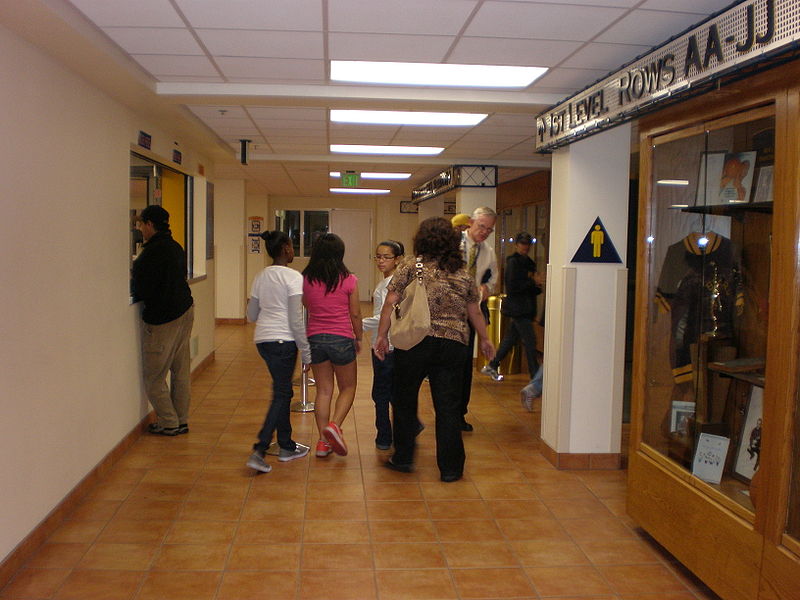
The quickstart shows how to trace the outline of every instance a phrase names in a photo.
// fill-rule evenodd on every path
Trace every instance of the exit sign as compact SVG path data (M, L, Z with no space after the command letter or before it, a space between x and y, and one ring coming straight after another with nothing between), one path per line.
M341 183L343 187L353 188L358 187L359 183L359 174L353 171L347 171L341 173Z

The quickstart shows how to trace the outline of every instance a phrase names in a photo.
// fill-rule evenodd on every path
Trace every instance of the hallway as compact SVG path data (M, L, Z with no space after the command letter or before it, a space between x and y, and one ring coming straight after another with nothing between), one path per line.
M476 374L469 420L476 430L465 436L467 463L464 481L441 484L435 464L430 400L423 386L420 417L429 427L419 436L418 467L414 474L400 474L381 467L389 453L375 450L369 352L359 355L359 387L354 408L343 429L351 451L348 457L308 458L286 463L267 457L274 470L261 476L243 466L265 412L270 386L266 368L252 345L252 326L226 326L216 328L216 361L194 381L191 434L174 438L143 435L0 593L2 599L205 600L314 599L336 600L549 598L563 600L711 600L717 598L625 516L625 471L557 471L537 452L538 413L529 414L519 406L518 393L527 377L515 374L499 384ZM293 413L294 438L313 447L316 439L313 415Z

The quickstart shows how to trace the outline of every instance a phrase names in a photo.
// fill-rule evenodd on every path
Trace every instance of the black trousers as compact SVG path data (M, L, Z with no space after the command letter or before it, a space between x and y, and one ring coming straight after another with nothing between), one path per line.
M463 363L467 361L467 348L464 344L451 340L429 336L416 346L406 351L395 349L394 392L392 400L394 421L393 426L395 451L391 461L399 465L410 465L414 463L415 441L419 426L417 416L419 389L425 377L429 378L431 392L435 413L435 426L437 463L442 475L463 475L465 454L460 425L462 418L461 399Z
M502 361L518 341L521 340L525 350L528 367L531 379L535 376L538 368L538 363L536 351L536 338L531 318L525 317L512 317L508 327L501 342L494 359L490 362L490 366L497 369Z

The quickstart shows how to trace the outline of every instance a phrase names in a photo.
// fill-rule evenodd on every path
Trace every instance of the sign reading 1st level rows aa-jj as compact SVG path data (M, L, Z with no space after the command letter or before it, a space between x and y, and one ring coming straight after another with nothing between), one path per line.
M548 151L636 117L656 108L659 103L677 95L690 94L692 86L715 79L747 64L765 60L791 49L800 38L800 10L797 0L746 0L710 18L676 38L666 43L538 116L536 144L537 151Z

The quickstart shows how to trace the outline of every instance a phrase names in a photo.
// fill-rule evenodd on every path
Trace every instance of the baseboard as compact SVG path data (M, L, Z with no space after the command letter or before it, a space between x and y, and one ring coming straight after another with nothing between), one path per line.
M93 487L108 474L114 465L139 438L149 423L153 421L153 411L151 411L81 480L47 516L22 540L0 564L0 589L6 586L13 576L28 560L31 556L61 525L65 519L81 502ZM192 371L192 380L214 360L214 351Z
M191 373L190 380L193 381L209 366L215 361L215 351L212 351L209 355L204 358Z
M215 325L246 325L247 323L246 318L215 318Z
M618 470L622 468L622 457L620 453L558 453L542 440L540 447L541 454L555 467L560 470Z

